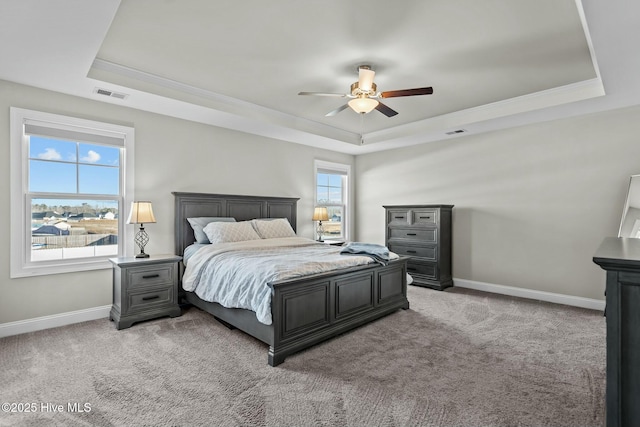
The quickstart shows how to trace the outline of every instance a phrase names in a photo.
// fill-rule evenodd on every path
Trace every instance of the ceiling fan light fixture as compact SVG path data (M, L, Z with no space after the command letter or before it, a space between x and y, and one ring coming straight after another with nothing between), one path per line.
M377 107L379 103L377 100L366 97L359 97L353 99L348 102L349 107L353 109L355 112L363 114L370 112Z

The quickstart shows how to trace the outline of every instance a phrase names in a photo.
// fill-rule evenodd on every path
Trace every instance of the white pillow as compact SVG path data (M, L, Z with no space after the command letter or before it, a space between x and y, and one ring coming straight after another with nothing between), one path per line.
M286 218L276 218L278 219L264 220L253 220L252 222L257 232L263 239L289 237L295 237L296 235L290 224Z
M212 244L221 243L255 240L259 240L260 236L256 232L249 221L236 222L238 223L228 222L211 222L204 227L204 232Z
M235 222L235 218L231 217L195 217L191 218L186 218L192 227L197 244L198 243L210 243L204 231L204 227L211 222Z

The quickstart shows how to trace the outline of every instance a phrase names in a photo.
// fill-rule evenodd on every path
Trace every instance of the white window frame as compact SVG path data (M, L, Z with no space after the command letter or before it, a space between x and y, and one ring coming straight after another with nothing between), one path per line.
M134 129L130 127L19 108L10 107L10 188L11 224L10 277L14 278L112 268L107 256L32 262L30 257L31 245L31 198L28 191L28 167L29 155L28 138L25 134L25 124L41 124L48 128L58 129L62 133L67 131L84 133L97 137L123 139L120 162L120 194L113 197L119 200L118 245L118 257L131 256L133 252L133 231L125 226L124 212L133 200L134 194L133 168L134 162Z
M313 198L314 208L317 204L317 191L318 183L317 181L318 173L323 171L340 173L344 176L343 181L343 209L344 209L342 221L343 225L343 231L344 235L339 238L348 241L352 240L352 230L353 194L353 182L351 170L351 165L325 161L321 160L314 160L314 200ZM326 240L333 240L332 236Z

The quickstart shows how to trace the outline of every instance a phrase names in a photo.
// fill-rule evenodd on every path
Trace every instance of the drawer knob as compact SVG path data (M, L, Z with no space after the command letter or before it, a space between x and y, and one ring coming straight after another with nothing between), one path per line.
M151 296L143 297L142 300L145 301L157 299L159 298L159 295L153 295L155 296Z
M414 250L407 250L407 253L418 253Z
M430 219L430 216L420 216L420 219Z
M143 275L142 278L145 279L156 278L160 276L159 274L153 274L151 275Z
M395 219L403 219L406 217L402 216L396 216Z
M414 233L408 233L405 235L410 236L415 236L418 234Z

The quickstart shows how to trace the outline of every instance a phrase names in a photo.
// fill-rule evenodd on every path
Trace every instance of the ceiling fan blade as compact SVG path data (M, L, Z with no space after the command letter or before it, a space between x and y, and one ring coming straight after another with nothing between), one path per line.
M363 91L369 91L372 89L373 79L374 81L375 72L369 68L359 67L359 78L358 87Z
M380 102L379 102L377 106L374 108L377 110L388 117L392 117L398 114L398 112L392 109L386 105Z
M349 107L348 104L344 104L344 105L336 109L331 111L324 116L328 117L332 117L336 115L342 111Z
M424 87L420 88L411 89L390 91L382 92L380 95L381 98L386 98L407 96L426 95L433 94L433 87Z
M346 97L347 95L348 94L340 93L332 93L314 92L299 92L298 95L306 95L319 96L338 97Z

